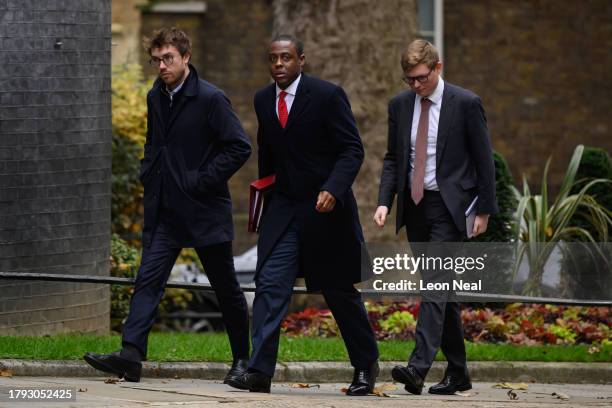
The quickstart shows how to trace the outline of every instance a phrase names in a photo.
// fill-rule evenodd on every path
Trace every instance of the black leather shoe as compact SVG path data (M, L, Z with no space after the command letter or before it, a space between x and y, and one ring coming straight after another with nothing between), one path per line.
M396 366L391 370L392 378L396 381L405 384L405 390L413 394L420 395L424 384L424 380L420 376L413 367L407 366Z
M110 354L97 354L88 352L84 355L84 359L89 365L98 370L118 375L120 378L124 378L126 381L139 382L141 376L142 364L139 362L129 360L120 356L118 351Z
M465 376L460 377L448 375L446 375L443 380L439 383L430 387L428 391L431 394L435 394L450 395L455 394L456 391L466 391L472 389L472 385L469 377Z
M271 383L271 377L263 373L257 372L246 372L241 376L237 378L229 380L227 384L235 388L244 390L248 390L252 392L270 393Z
M361 370L355 369L354 374L353 380L348 389L345 395L352 396L364 396L373 393L375 385L376 379L379 373L379 366L377 361L375 361L370 368Z
M238 379L247 372L247 368L248 360L244 359L239 359L234 361L231 368L225 377L223 383L225 384L229 384L233 381Z

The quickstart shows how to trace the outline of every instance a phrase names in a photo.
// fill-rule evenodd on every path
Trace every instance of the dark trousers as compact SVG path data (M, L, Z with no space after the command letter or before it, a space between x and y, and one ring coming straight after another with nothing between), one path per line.
M415 336L415 347L409 359L409 365L415 368L424 379L434 360L437 351L441 348L448 362L446 373L450 375L462 376L468 374L467 367L460 305L452 299L453 293L423 294L420 306ZM407 236L413 250L420 253L425 246L426 256L451 256L440 242L459 242L463 240L463 234L458 230L439 193L434 191L426 191L420 204L415 206L409 195L406 199L408 203L405 216ZM434 282L449 281L453 272L423 271L422 278L425 283ZM431 243L426 246L418 243Z
M253 330L252 339L253 351L248 367L273 377L277 358L280 333L280 325L287 312L292 293L293 286L299 271L299 241L297 225L294 221L277 244L256 277L256 290L253 308ZM337 323L346 346L351 364L358 369L365 369L378 359L378 348L360 293L351 284L341 289L322 289L322 293Z
M129 314L123 329L123 344L128 343L138 348L143 356L146 357L148 335L155 321L159 304L172 268L182 248L173 247L171 240L162 223L155 231L150 247L143 248L141 264L137 276L131 301ZM245 298L236 277L233 263L232 242L225 242L207 246L195 248L217 297L227 331L234 359L247 359L249 354L248 319L248 310Z

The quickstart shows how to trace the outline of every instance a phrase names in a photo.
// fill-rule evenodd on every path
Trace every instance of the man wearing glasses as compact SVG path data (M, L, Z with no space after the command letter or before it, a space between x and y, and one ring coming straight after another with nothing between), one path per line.
M483 108L479 97L472 92L444 81L441 77L442 65L435 47L425 40L416 40L409 44L401 58L404 80L411 88L393 98L389 103L388 134L388 150L384 158L377 209L374 216L375 223L382 229L396 194L398 198L396 233L405 225L408 239L414 252L418 242L458 242L486 231L489 215L498 212L495 196L495 175L492 151ZM415 339L416 344L407 366L396 366L392 371L393 379L404 384L407 392L421 395L424 379L440 347L449 362L443 381L429 388L432 394L451 394L471 388L467 366L459 304L455 301L449 301L448 294L431 299L422 293ZM475 221L472 231L466 231L465 211L477 196ZM421 271L423 281L445 278L439 271ZM429 244L425 247L432 251L438 251L443 245Z
M128 318L123 328L122 351L104 355L88 353L83 358L94 368L119 375L129 381L139 382L141 371L141 361L146 359L148 336L156 317L156 312L171 270L182 248L187 247L195 248L216 294L227 330L234 361L225 381L244 374L249 355L248 312L246 301L235 274L232 249L233 231L231 202L227 181L247 160L251 151L250 142L224 93L213 85L199 78L195 68L190 64L191 50L190 40L182 30L164 28L155 32L152 39L145 39L144 45L159 76L147 96L148 118L144 158L141 162L140 179L144 187L144 217L142 262L137 275Z

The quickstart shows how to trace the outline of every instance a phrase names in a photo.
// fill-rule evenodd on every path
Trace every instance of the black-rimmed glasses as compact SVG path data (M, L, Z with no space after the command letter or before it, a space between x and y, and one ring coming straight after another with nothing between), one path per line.
M403 75L402 80L409 85L412 85L417 81L421 84L427 83L429 76L434 69L436 67L432 67L426 75L413 76L413 77L408 76L404 76Z
M169 66L173 63L174 59L174 55L172 54L166 54L161 57L162 58L152 57L150 58L149 63L150 65L155 67L159 67L162 61L164 62L164 65Z

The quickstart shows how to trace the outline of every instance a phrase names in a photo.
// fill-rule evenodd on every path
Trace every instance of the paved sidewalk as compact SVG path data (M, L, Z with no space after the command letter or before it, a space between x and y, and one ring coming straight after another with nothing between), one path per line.
M327 383L310 388L296 388L298 384L286 383L274 383L271 395L235 390L216 381L181 379L145 379L139 383L105 383L106 377L76 378L27 377L0 377L0 388L35 387L39 388L72 387L76 392L76 401L66 402L12 402L0 401L0 407L22 408L35 407L76 407L80 408L111 407L145 407L154 406L177 407L262 407L269 408L292 407L309 407L361 408L374 406L378 408L395 407L441 408L450 407L572 407L612 407L612 385L529 384L526 391L514 390L517 399L511 400L507 389L493 389L494 383L474 383L475 388L462 396L434 396L426 393L421 396L408 395L399 384L385 383L388 397L347 397L340 390L348 384ZM552 393L562 393L563 400Z

